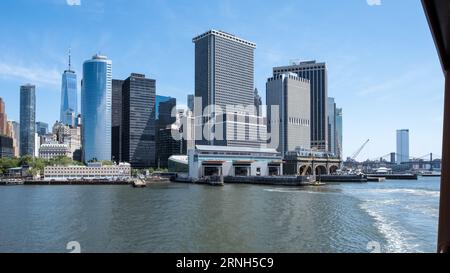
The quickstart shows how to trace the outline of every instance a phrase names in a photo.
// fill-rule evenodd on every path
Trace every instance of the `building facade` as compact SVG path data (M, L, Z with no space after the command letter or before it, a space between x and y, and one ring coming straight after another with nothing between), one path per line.
M53 143L49 143L45 144L42 144L39 149L39 158L40 158L48 160L58 157L62 156L63 157L71 157L72 155L69 148L67 144Z
M397 164L401 164L404 163L409 162L409 130L407 129L400 129L402 130L397 130L397 159Z
M112 153L112 160L117 163L121 162L122 158L121 152L122 140L122 110L123 112L122 105L122 94L123 80L119 80L113 79L112 82L112 139L111 143L112 145L111 149Z
M88 162L94 160L111 160L111 140L112 82L112 61L103 56L95 55L92 59L84 62L83 67L83 75L81 97L82 141L83 153L83 161Z
M71 68L71 57L69 52L69 66L67 70L65 70L62 76L61 96L60 117L60 121L64 124L70 126L75 126L75 120L78 115L77 90L77 76L75 72Z
M14 153L13 140L12 138L4 135L0 135L0 158L7 158L14 157Z
M58 181L77 180L91 180L100 179L105 180L128 181L131 177L131 168L130 164L125 163L121 163L118 165L103 165L100 163L89 163L88 166L49 166L44 168L44 180L49 181L54 180Z
M39 136L44 135L46 135L48 133L49 129L49 127L47 123L41 122L36 122L36 132Z
M196 179L215 176L275 176L282 175L283 171L282 158L278 152L274 149L260 148L230 147L206 145L207 146L197 145L196 149L189 151L188 159L189 161L189 178Z
M36 109L36 104L35 85L27 85L21 86L20 91L20 155L23 156L29 155L30 156L35 156L35 141L36 127L35 125L36 121L35 117Z
M268 131L271 133L272 138L268 147L277 149L284 157L288 152L298 149L304 149L309 150L311 147L311 122L310 99L310 84L309 80L299 77L293 73L284 73L268 79L266 86L267 114Z
M336 106L335 99L330 97L329 99L328 97L328 102L327 111L328 111L327 115L328 131L328 150L330 153L337 154L336 143L336 136L337 138L336 129Z
M122 108L123 106L122 119L123 128L122 133L122 161L130 163L132 167L139 168L146 168L156 166L156 148L155 125L155 104L156 80L146 78L143 74L132 74L129 78L124 81L122 95Z
M277 67L273 68L274 77L275 76L288 72L296 73L299 77L307 79L310 81L311 90L311 94L310 98L311 102L311 147L316 150L323 151L328 151L328 132L327 113L328 115L327 107L328 91L327 68L325 63L318 63L315 61L308 61L281 67Z
M204 127L208 123L214 125L216 119L215 114L219 110L214 107L218 106L222 108L222 112L226 112L226 106L254 106L254 52L256 44L222 31L211 30L192 39L195 46L195 97L202 98L201 109L195 109L196 115L203 113L204 116L199 123ZM214 137L203 136L198 142L198 144L219 145L215 141ZM247 115L255 115L254 110ZM231 145L225 141L224 144Z
M190 93L187 97L187 102L188 110L192 112L194 111L194 107L195 95L191 94Z
M343 109L341 108L337 108L336 111L336 144L337 156L342 159L343 157Z
M0 97L0 135L6 135L7 124L8 118L7 120L6 108L4 100Z

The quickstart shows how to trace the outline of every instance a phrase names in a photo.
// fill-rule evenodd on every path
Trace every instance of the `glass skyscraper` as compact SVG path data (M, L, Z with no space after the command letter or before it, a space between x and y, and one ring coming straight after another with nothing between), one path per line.
M20 86L20 155L23 156L29 155L30 156L34 156L35 152L35 134L36 130L35 119L36 106L35 85L29 85Z
M112 114L112 61L105 56L95 55L92 59L84 62L83 67L83 75L81 95L81 106L83 157L84 162L88 162L94 160L111 160L111 136Z
M124 81L122 91L122 105L123 109L122 116L122 160L131 164L132 167L141 168L147 168L156 166L155 160L156 156L155 117L155 104L156 80L146 78L145 75L134 73Z
M409 130L407 129L403 129L401 130L397 130L397 164L401 164L404 163L409 162Z
M69 66L68 70L65 70L62 76L61 100L60 113L60 120L63 124L75 127L75 121L78 114L77 93L77 76L75 72L71 70L71 65L70 52L69 54Z

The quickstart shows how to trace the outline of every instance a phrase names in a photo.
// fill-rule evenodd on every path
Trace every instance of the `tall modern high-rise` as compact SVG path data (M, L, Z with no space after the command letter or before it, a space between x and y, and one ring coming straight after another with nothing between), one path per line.
M311 143L312 148L322 151L328 150L328 143L327 102L328 97L327 68L325 63L318 63L315 61L307 61L287 66L277 67L273 68L274 76L289 72L297 73L299 77L307 79L310 81L311 89Z
M159 128L164 128L168 125L172 124L176 121L176 117L172 117L172 110L176 107L177 103L177 102L176 98L169 97L165 97L168 98L164 100L158 99L155 100L160 102L156 104L156 114Z
M343 112L342 108L336 108L336 136L337 134L336 141L336 149L337 153L336 155L342 159L343 157Z
M211 30L192 39L195 44L195 96L203 98L203 109L208 105L217 105L224 107L227 105L254 105L254 52L256 44L222 31Z
M132 167L141 168L146 168L155 166L156 141L155 132L155 104L156 80L146 78L145 75L132 73L130 77L125 80L123 84L122 97L122 105L123 109L122 118L122 160L131 164Z
M71 56L69 50L69 62L68 69L63 72L62 79L61 95L60 116L60 120L63 124L75 127L75 120L78 115L77 90L77 76L75 72L71 68Z
M2 98L0 96L0 135L6 135L7 124L7 120L6 109L5 104Z
M235 129L241 122L236 122L232 115L227 111L226 106L254 106L254 53L256 44L222 31L211 30L192 39L195 44L195 97L202 97L202 109L195 109L195 112L203 113L205 109L209 109L202 120L195 123L203 126L196 125L196 130L203 128L208 124L215 128L208 136L203 135L202 140L198 140L197 144L228 146L241 146L260 147L262 142L257 139L259 128L255 111L237 111L244 121L243 128ZM218 126L223 126L223 136L218 136ZM239 141L236 137L236 130L244 134ZM221 107L223 115L218 111L217 106ZM249 120L255 120L255 122L246 122ZM199 131L195 134L201 135Z
M409 130L407 129L400 129L402 130L397 130L397 164L406 163L404 162L409 162Z
M87 162L95 160L111 160L111 143L112 89L112 61L105 56L95 55L92 59L84 62L83 67L83 75L81 95L82 142L83 156L83 161Z
M112 82L112 143L112 157L113 161L117 162L117 163L122 161L121 149L122 139L122 110L123 112L122 105L122 96L123 80L119 80L113 79Z
M29 155L30 156L35 156L35 137L36 129L35 122L36 103L35 86L28 84L20 87L20 155L23 156Z
M327 108L328 114L327 112L328 140L328 150L330 153L337 154L336 145L337 140L336 139L337 136L336 131L336 106L335 99L330 97L327 102L328 104Z
M310 108L310 85L309 80L299 77L293 73L285 73L268 79L266 84L267 114L268 129L273 138L269 147L275 148L284 155L288 152L300 149L310 150L311 145L310 122L310 117L311 113ZM274 106L278 107L278 112L275 112ZM277 115L276 117L272 116L272 112Z

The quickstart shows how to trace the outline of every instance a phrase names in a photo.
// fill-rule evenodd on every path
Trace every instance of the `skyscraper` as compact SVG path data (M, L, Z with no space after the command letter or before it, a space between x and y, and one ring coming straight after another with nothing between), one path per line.
M6 109L5 104L2 98L0 96L0 135L6 135L7 124L7 120Z
M75 72L71 68L71 56L69 50L69 61L68 70L65 70L62 76L61 98L60 115L60 120L63 124L75 127L75 120L78 115L77 90L77 76Z
M145 75L132 73L130 77L125 80L123 84L122 97L122 105L123 109L122 118L122 160L131 164L132 167L142 168L146 168L155 166L156 141L155 132L155 104L156 80L146 78Z
M172 140L171 129L171 124L175 123L177 117L172 117L172 111L176 106L176 98L166 97L157 96L157 101L159 101L156 106L158 119L156 120L157 124L156 140L157 146L156 152L157 162L158 167L167 167L167 161L169 157L176 154L180 154L179 151L180 142Z
M299 77L293 73L285 73L268 79L266 86L266 96L268 108L267 110L268 120L268 129L272 136L278 138L278 142L272 139L272 144L268 147L275 148L284 155L288 152L298 149L302 149L309 150L311 146L310 131L310 117L311 113L310 108L310 84L308 80ZM272 117L272 111L275 111L274 106L278 107L277 117Z
M34 85L28 84L20 87L20 155L23 156L29 155L30 156L35 156L35 135L36 129L35 122L36 102L35 89Z
M83 75L81 97L82 141L83 155L83 161L86 162L94 160L111 160L111 144L112 88L112 61L105 56L95 55L92 59L84 62L83 67Z
M327 68L325 63L318 63L315 61L308 61L281 67L277 67L273 68L274 76L287 72L295 72L300 77L310 80L311 90L311 147L321 151L328 151L328 143L327 102L328 95Z
M121 150L122 138L121 133L122 135L122 94L123 80L117 80L113 79L112 82L112 143L112 157L113 161L118 162L122 162Z
M407 129L403 129L401 130L397 130L397 164L406 163L404 162L409 162L409 130Z
M336 106L335 99L330 97L327 102L328 104L327 108L328 114L327 112L328 134L328 150L330 153L337 154L336 145L336 136L337 138L336 129Z
M206 106L215 104L224 107L227 105L254 105L254 52L256 44L242 39L222 31L211 30L192 39L195 44L195 97L203 97L203 110Z
M254 52L256 44L222 31L211 30L192 39L195 44L195 97L202 97L202 108L194 110L201 113L208 109L203 119L196 117L196 130L205 128L205 124L211 128L209 137L203 134L202 139L198 138L197 144L228 146L260 147L262 142L258 137L260 129L265 130L256 115L254 109L250 112L242 109L228 113L227 106L254 106ZM223 129L222 136L217 133ZM196 131L197 137L202 134ZM221 112L217 107L222 107Z
M337 108L336 111L336 136L337 134L336 140L336 144L337 156L342 159L343 157L343 112L342 108Z

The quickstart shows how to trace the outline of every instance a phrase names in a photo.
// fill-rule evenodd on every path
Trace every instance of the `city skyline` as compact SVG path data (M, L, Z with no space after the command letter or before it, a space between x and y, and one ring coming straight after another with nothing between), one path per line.
M409 128L411 132L411 155L420 156L429 152L441 155L442 93L443 81L438 59L434 54L434 47L420 4L402 1L385 3L378 7L368 6L364 0L347 3L326 3L343 12L328 12L321 9L321 14L337 22L335 27L324 22L313 25L307 23L324 4L309 1L287 2L280 6L270 2L266 7L258 7L249 19L242 18L242 10L252 5L252 0L247 3L230 2L213 4L209 9L199 7L199 18L184 26L182 31L170 32L180 20L187 20L199 3L193 3L191 7L182 4L155 2L150 4L143 1L136 5L140 9L161 8L162 13L151 20L138 19L151 26L156 22L171 22L162 31L153 26L149 28L150 34L141 35L141 31L125 34L125 29L114 24L110 27L101 25L83 33L79 32L85 25L84 21L105 23L108 16L115 18L129 17L119 12L123 1L108 2L102 1L83 2L81 6L69 7L62 1L44 1L38 4L19 1L5 4L5 11L17 12L21 8L39 18L51 15L31 27L27 23L14 25L14 30L24 32L24 37L10 36L6 27L0 31L6 39L0 49L0 73L1 97L5 98L9 119L19 121L18 87L27 82L36 85L37 107L36 119L51 124L58 119L59 95L61 75L67 65L66 48L72 47L75 71L81 72L81 63L95 52L102 51L115 62L114 78L125 78L132 71L145 73L159 82L158 94L175 97L180 102L185 104L187 94L194 93L194 82L193 48L191 38L211 28L222 29L258 43L255 53L255 86L264 93L265 80L271 76L272 67L285 65L295 58L306 60L316 59L327 63L329 74L329 97L336 97L336 103L344 109L344 158L353 153L369 136L372 141L361 154L359 159L373 158L395 151L395 131L400 128ZM28 52L22 52L16 44L41 38L32 33L48 26L42 42ZM393 23L388 30L385 26L392 21L412 17L418 18L400 33ZM68 25L60 12L71 18L81 16L84 20L76 26ZM270 14L279 21L277 25L269 26L274 18L262 23L265 14ZM128 47L121 44L123 33L134 42ZM304 27L297 29L285 26L298 19ZM300 13L299 18L285 19L280 17L284 14ZM429 90L431 95L425 98L420 94L424 89ZM404 8L401 18L393 11ZM358 20L360 26L353 26L350 20ZM248 22L247 27L241 27L240 21ZM350 36L354 46L344 40ZM406 59L410 55L416 56L414 60ZM210 11L218 13L214 17L210 15ZM7 27L10 22L0 20ZM158 36L158 43L150 41ZM174 63L178 66L174 73L173 67ZM96 34L100 39L92 40ZM176 74L178 81L172 80ZM240 20L228 20L233 17Z

